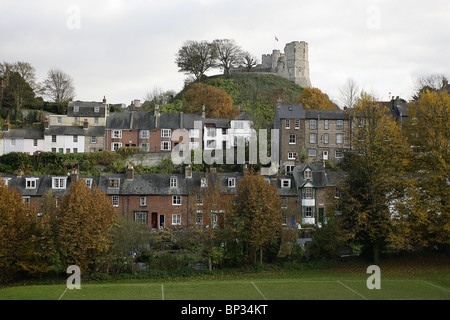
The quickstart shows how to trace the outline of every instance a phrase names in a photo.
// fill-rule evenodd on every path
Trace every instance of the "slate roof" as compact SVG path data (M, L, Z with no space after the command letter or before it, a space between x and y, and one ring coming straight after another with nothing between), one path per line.
M276 108L275 114L275 118L282 119L301 119L305 118L305 111L302 106L301 104L297 105L282 105Z
M340 181L345 177L345 173L337 171L333 171L325 169L322 164L302 164L299 166L295 167L293 175L297 183L298 188L301 188L308 180L304 178L303 172L307 167L311 169L312 175L312 179L310 180L316 188L322 188L332 186L337 186Z
M348 119L348 115L345 111L341 110L305 110L305 118L308 119L321 119L340 120L344 120Z
M9 138L22 139L20 138L27 139L44 139L44 133L42 129L11 129L8 131L4 131L3 134L3 138L7 139Z
M68 104L67 113L67 115L71 117L104 117L107 110L106 109L106 105L101 102L93 102L77 101L73 101ZM74 106L78 106L79 107L79 111L78 112L74 112ZM99 112L95 112L95 107L99 107Z
M156 117L152 112L140 111L129 111L125 112L117 112L109 114L106 124L106 128L112 130L114 129L119 130L156 130ZM173 113L160 113L158 121L158 128L171 129L177 129L181 128L190 129L194 128L195 121L202 121L204 120L201 115L195 114Z
M103 126L91 126L87 129L85 129L81 126L50 126L49 128L44 131L43 135L68 135L91 136L104 136L105 132L105 127Z

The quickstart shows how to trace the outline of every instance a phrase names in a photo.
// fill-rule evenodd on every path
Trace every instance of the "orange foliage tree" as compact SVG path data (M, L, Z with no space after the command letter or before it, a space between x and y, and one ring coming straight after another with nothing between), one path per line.
M339 110L338 106L333 103L326 94L323 93L320 89L307 87L303 89L302 93L299 96L296 101L297 103L302 105L304 109L325 110Z
M232 98L224 91L209 85L201 83L194 83L183 95L184 103L183 108L183 112L188 113L202 113L203 109L203 106L205 106L206 117L215 118L223 118L234 119L238 114L238 109L234 107Z

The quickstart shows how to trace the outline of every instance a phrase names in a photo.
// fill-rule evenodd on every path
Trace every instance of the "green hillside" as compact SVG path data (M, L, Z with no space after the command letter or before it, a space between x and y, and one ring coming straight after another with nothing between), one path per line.
M295 104L296 99L304 89L284 78L272 74L250 73L241 73L230 76L219 75L210 77L201 82L213 86L222 90L229 94L233 100L233 104L244 108L247 113L251 114L257 128L265 128L270 126L273 122L273 118L275 111L277 100L280 98L283 104Z

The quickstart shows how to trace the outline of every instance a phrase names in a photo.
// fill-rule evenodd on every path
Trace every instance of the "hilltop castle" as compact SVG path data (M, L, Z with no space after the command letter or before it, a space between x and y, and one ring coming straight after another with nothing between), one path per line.
M251 72L272 73L287 79L302 87L311 87L309 75L308 44L303 41L295 41L285 44L284 53L281 53L280 50L273 50L272 54L262 54L262 63L251 69Z

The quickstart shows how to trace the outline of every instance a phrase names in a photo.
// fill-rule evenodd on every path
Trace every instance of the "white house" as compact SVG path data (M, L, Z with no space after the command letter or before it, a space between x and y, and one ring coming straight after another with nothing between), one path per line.
M2 129L2 134L3 138L1 141L0 154L5 154L15 152L27 153L31 155L38 151L44 151L44 134L42 129L9 129L9 123L5 122Z
M241 138L248 143L252 136L256 137L256 132L253 128L253 124L251 120L251 116L244 112L244 113L239 114L239 116L230 121L230 127L228 130L229 141L231 147L236 147L238 139Z
M70 153L85 153L85 132L83 131L83 127L75 126L53 126L45 129L44 134L44 147L45 145L44 151L47 152Z

